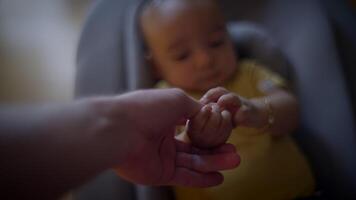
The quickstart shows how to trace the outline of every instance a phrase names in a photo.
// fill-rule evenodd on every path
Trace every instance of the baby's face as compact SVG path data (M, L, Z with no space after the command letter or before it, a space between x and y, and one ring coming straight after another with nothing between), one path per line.
M152 56L151 63L160 77L174 86L193 91L200 91L204 92L213 87L219 86L233 74L237 65L232 43L227 33L223 17L219 9L214 0L168 0L157 7L153 7L144 11L141 18L141 27L149 52Z

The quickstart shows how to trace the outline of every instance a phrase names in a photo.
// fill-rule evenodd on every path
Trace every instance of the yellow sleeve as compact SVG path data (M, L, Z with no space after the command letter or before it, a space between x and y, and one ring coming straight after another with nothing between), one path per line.
M243 65L248 74L251 86L251 87L254 91L255 95L260 96L260 95L264 95L266 94L274 88L279 88L288 89L288 86L287 81L278 74L261 65L256 62L252 61L244 61Z

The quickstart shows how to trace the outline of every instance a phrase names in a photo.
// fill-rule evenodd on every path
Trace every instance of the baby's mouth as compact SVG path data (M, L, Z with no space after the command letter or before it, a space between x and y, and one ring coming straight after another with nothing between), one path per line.
M203 76L202 80L206 81L210 81L215 80L219 78L221 73L219 72L221 71L216 71L214 72L213 72Z

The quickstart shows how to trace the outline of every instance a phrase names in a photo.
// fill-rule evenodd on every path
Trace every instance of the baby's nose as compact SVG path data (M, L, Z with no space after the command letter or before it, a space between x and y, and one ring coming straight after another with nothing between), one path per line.
M198 50L196 53L196 61L195 65L197 69L202 69L209 68L213 67L213 57L209 51L210 50Z

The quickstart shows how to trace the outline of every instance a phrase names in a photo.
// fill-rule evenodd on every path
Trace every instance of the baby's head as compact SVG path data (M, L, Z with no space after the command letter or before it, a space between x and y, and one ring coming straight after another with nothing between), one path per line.
M147 58L158 76L174 86L190 91L200 91L204 92L213 87L220 85L232 76L237 66L237 62L233 46L226 29L224 19L216 0L151 0L143 9L140 20L140 25L147 49Z

